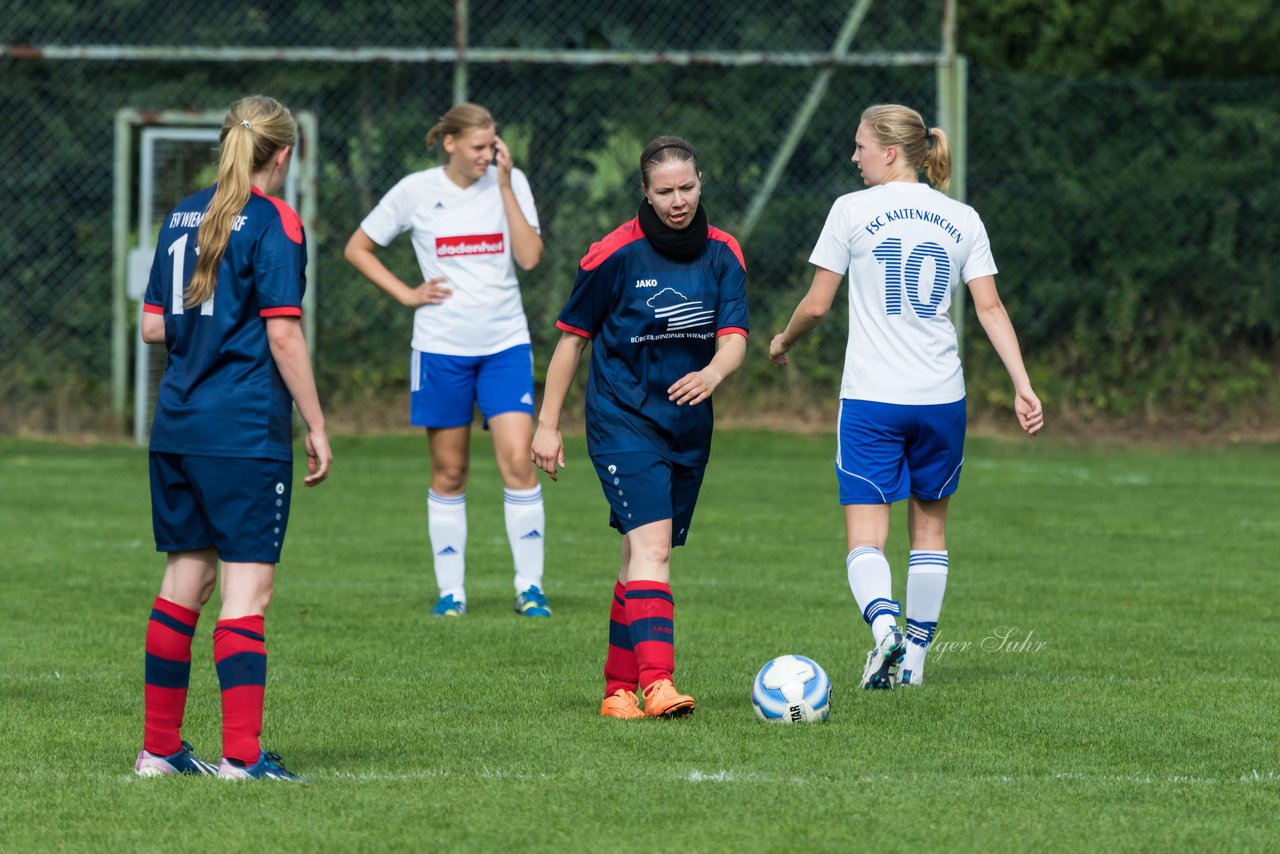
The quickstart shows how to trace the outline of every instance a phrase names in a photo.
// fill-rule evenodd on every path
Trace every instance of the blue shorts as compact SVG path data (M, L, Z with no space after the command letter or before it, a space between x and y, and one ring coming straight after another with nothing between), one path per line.
M149 455L153 525L157 552L173 552L215 548L221 561L278 564L288 522L292 485L292 461L211 457L153 452Z
M965 400L939 405L902 405L843 399L840 406L838 446L836 465L841 505L892 503L912 495L921 500L931 501L950 496L957 488L962 464L966 422Z
M610 525L624 534L643 525L667 519L672 520L672 547L685 544L706 465L692 468L673 463L655 454L640 452L611 454L592 458L611 510Z
M410 376L411 384L411 424L418 427L447 428L471 425L477 404L485 420L506 412L522 412L533 416L534 407L533 359L531 344L522 344L488 356L455 356L412 351Z

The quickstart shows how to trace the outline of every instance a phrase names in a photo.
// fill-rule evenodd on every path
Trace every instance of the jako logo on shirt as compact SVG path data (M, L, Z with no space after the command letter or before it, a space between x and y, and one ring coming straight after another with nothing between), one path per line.
M657 287L659 281L655 278L651 278L647 279L637 279L635 285L638 288L642 288Z
M502 254L504 250L504 238L502 233L495 234L437 237L436 242L437 257L443 257L491 254Z

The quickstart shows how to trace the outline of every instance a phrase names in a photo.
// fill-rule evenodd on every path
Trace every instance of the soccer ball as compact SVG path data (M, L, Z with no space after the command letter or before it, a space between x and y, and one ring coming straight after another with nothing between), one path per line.
M812 723L826 720L830 710L830 680L822 667L809 658L798 655L784 655L769 662L757 673L753 684L752 701L756 714L761 720L785 723Z

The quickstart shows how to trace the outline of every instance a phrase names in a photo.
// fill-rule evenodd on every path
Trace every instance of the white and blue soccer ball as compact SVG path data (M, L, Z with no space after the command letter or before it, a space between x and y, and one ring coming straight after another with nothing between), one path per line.
M811 723L825 721L829 715L831 683L828 676L820 665L806 657L798 655L784 655L770 661L756 674L752 691L752 701L756 714L761 720L785 723Z

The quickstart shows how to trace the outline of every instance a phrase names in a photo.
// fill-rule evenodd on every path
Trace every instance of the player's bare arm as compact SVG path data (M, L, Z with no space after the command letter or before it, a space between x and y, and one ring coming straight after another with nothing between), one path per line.
M559 428L560 419L564 403L577 371L582 354L588 343L588 339L580 335L564 332L548 365L542 405L531 445L531 458L536 465L557 481L557 469L565 467L563 441Z
M815 272L810 288L795 310L784 331L774 336L770 343L770 357L773 364L787 365L786 353L803 337L817 327L830 309L843 278L843 274L819 267Z
M543 245L540 235L528 222L518 203L511 185L511 174L513 162L509 149L500 137L495 137L497 176L512 242L512 255L517 265L524 270L530 270L536 267L540 261Z
M267 334L272 355L282 378L308 430L305 442L309 474L304 479L306 486L316 486L327 478L332 464L333 456L326 436L324 415L320 404L300 319L295 316L267 317Z
M1014 328L997 290L994 276L987 275L976 278L967 283L978 320L1006 368L1014 387L1015 399L1014 403L1015 413L1021 427L1030 437L1035 435L1043 428L1044 418L1042 405L1032 388L1024 363Z
M366 234L362 228L357 228L350 237L344 251L344 257L364 276L386 293L406 307L415 308L420 306L440 304L452 295L452 290L443 284L448 280L443 277L435 277L415 287L410 287L386 267L376 255L376 251L381 247Z
M150 344L157 344L166 343L165 322L163 316L147 312L142 315L140 332L143 342Z
M711 396L722 381L740 367L745 358L746 348L746 337L737 333L730 333L718 337L716 354L706 368L700 371L688 373L668 389L669 399L679 405L697 405Z

